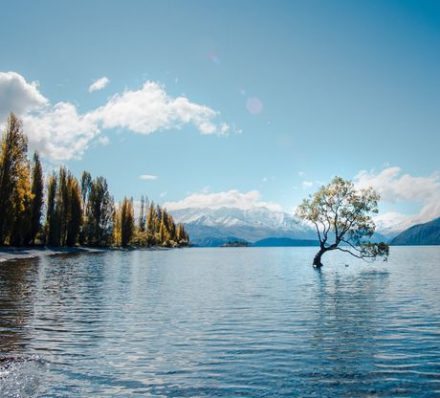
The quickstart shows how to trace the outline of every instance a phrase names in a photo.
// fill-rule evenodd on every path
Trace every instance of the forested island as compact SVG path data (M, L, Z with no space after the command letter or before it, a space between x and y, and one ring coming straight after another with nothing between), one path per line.
M133 198L125 198L119 203L115 203L104 177L93 178L89 172L84 171L79 181L66 167L60 167L59 172L53 172L45 179L39 155L35 152L31 162L28 156L28 146L21 122L12 112L8 119L5 132L3 133L0 151L0 246L41 246L45 245L57 247L91 246L96 247L125 247L129 246L144 247L177 247L189 245L189 237L182 224L176 224L167 210L141 196L139 216L135 218Z

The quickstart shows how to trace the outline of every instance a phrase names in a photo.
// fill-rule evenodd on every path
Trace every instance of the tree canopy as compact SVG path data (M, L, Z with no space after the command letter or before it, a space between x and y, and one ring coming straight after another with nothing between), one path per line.
M321 257L326 251L337 250L347 253L357 258L375 260L379 255L386 259L389 253L389 246L384 243L372 243L371 239L376 229L372 216L378 213L378 203L380 195L371 188L357 190L352 182L336 176L328 185L322 187L314 194L304 200L297 210L297 216L314 226L319 240L320 248L313 261L313 265L318 268L322 267Z

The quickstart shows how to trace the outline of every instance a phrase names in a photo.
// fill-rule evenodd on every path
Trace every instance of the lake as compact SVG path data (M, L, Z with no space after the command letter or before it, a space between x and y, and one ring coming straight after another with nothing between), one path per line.
M331 253L324 257L324 267L320 273L310 266L316 248L240 248L114 251L104 253L49 257L0 264L0 350L3 355L15 356L18 360L0 368L0 397L369 397L440 397L440 247L392 247L390 261L368 264L341 253Z

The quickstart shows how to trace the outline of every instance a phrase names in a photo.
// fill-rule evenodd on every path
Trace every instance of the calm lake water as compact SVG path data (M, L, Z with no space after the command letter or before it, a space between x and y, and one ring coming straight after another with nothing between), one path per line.
M390 262L366 264L341 253L332 253L324 258L326 266L319 272L309 266L316 248L260 248L190 249L162 251L107 252L103 254L62 256L0 264L0 350L3 355L15 355L19 360L0 368L0 397L373 397L440 397L440 247L392 247Z

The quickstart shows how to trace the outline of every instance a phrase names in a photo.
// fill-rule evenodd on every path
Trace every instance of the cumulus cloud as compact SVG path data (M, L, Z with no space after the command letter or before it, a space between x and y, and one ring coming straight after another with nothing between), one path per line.
M260 207L275 211L282 211L282 208L279 204L271 202L265 202L261 200L261 192L254 190L246 192L241 192L237 190L228 190L230 191L211 193L194 193L179 201L165 203L164 205L168 210L172 211L190 208L200 208L217 209L225 207L228 208L238 208L243 210L247 210Z
M377 217L378 225L390 230L400 230L408 227L414 224L426 222L440 216L440 177L439 173L428 176L414 176L407 174L403 174L401 168L397 167L388 167L379 172L369 171L361 171L355 178L355 183L358 188L373 187L381 196L382 201L390 203L404 202L413 203L417 203L421 206L418 214L406 215L399 213L385 213Z
M28 136L30 146L54 160L62 160L80 157L88 147L93 138L99 133L98 127L93 119L87 114L83 115L79 115L75 106L70 103L60 102L51 107L32 114L26 114L22 116L24 128Z
M110 81L106 76L100 78L95 81L90 85L88 90L90 93L104 89L107 86Z
M74 104L67 102L60 102L53 105L40 93L35 82L28 83L22 76L14 72L0 73L0 124L11 110L16 113L23 119L24 128L29 138L30 145L52 160L65 160L81 157L93 140L98 139L104 129L119 128L141 134L149 134L159 131L174 129L180 129L185 125L191 124L202 134L227 134L230 129L229 124L217 122L219 113L204 105L194 103L184 96L174 97L169 96L161 85L155 82L148 81L139 90L127 90L110 98L104 105L84 113L79 112ZM104 145L109 141L105 138L99 142Z
M206 106L190 102L187 98L182 96L175 98L168 96L163 87L155 82L147 81L140 90L129 90L114 96L103 106L95 110L92 114L96 121L101 123L104 128L126 128L136 133L145 134L150 134L159 130L180 129L183 125L192 124L203 134L226 134L230 127L226 124L215 124L214 119L218 116L217 112Z
M432 199L434 197L438 198L438 194L440 191L440 179L438 173L427 177L417 177L406 174L402 174L401 168L397 167L388 167L377 173L365 171L361 171L355 178L357 186L361 188L371 186L377 190L380 194L382 199L391 202L395 202L400 200L411 201L424 201Z
M144 175L140 175L139 178L142 180L154 180L158 179L158 176L146 174L142 174Z
M38 91L38 82L26 82L23 76L15 72L0 72L0 121L4 120L11 111L19 115L20 115L28 111L40 108L48 103L48 100Z

